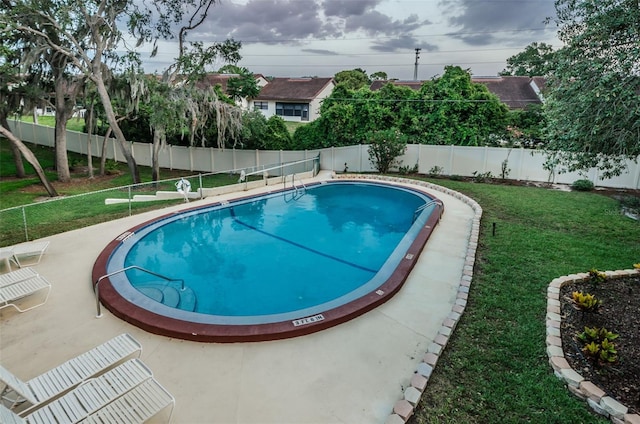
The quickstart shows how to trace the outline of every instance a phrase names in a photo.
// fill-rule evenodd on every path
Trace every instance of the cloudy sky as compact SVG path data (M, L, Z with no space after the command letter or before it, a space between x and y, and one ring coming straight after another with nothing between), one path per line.
M211 9L207 21L188 35L188 39L210 43L231 38L242 42L240 65L255 73L278 77L331 76L342 70L362 68L369 74L380 71L386 72L389 78L412 80L414 75L416 48L420 48L418 63L418 79L428 79L443 72L443 67L450 64L470 68L475 76L496 75L505 67L507 58L521 51L532 42L545 42L559 48L555 24L545 24L545 19L555 14L552 0L253 0L223 0ZM162 42L157 58L144 60L147 72L162 72L177 54L176 43Z

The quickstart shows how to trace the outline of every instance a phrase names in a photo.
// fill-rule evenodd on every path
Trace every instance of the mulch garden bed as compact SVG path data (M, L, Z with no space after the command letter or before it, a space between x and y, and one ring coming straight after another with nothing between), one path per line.
M640 413L640 275L616 279L610 279L595 285L589 281L568 283L561 288L560 296L562 317L561 336L565 358L573 369L587 380L592 382L612 397L629 408L629 413ZM584 331L585 327L604 327L609 331L620 335L614 342L618 360L610 364L601 364L589 357L583 351L583 343L578 340L576 336ZM595 295L602 303L596 312L583 312L576 309L570 300L574 291Z

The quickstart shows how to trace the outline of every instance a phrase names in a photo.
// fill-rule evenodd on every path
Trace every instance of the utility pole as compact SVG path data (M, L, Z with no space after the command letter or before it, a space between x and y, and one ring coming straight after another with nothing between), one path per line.
M421 48L415 48L415 55L414 74L414 81L417 81L418 69L418 61L420 56L419 55Z

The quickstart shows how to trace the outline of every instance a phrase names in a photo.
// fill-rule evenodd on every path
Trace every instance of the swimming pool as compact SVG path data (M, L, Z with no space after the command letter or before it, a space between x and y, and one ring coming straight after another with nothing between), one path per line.
M195 208L145 223L118 236L101 254L94 267L94 282L102 275L114 274L100 283L100 299L116 315L152 332L194 340L211 341L233 341L262 340L294 336L320 330L355 317L387 300L400 288L442 212L441 204L422 191L388 184L340 181L312 185L297 191L283 191ZM153 275L135 268L123 273L118 271L132 266L151 270ZM158 280L157 275L169 277L175 281Z

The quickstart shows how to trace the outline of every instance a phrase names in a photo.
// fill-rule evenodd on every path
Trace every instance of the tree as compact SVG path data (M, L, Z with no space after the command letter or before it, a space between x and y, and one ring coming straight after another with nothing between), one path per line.
M330 96L323 101L320 111L320 117L303 130L294 134L295 145L310 148L350 145L368 142L368 133L394 128L407 136L411 143L469 145L482 145L487 143L490 136L494 134L502 135L506 132L508 108L482 84L472 83L470 73L458 67L446 67L444 75L424 83L419 91L389 83L375 92L365 87L356 90L349 89L346 84L338 84Z
M0 134L9 140L18 176L23 178L25 174L22 162L22 156L31 164L50 197L59 196L55 189L48 179L42 167L36 157L22 141L10 131L7 119L10 114L20 111L24 107L29 107L34 104L36 99L41 98L42 94L39 90L40 85L38 81L39 76L37 72L21 74L17 65L24 60L20 56L21 51L9 48L5 45L0 45ZM11 34L5 32L5 43L11 39Z
M392 129L375 131L371 132L368 137L369 147L368 151L370 160L373 166L381 173L387 173L392 166L402 163L396 159L406 152L407 144L407 137L394 127Z
M370 75L371 80L379 80L386 81L388 78L387 72L379 71L374 73Z
M443 75L423 84L420 90L420 101L416 116L416 125L423 129L423 137L430 144L445 144L479 146L485 143L487 137L492 134L501 134L505 131L508 108L482 84L472 82L469 71L456 66L447 66Z
M349 89L356 90L363 87L370 85L371 81L367 75L366 71L358 68L351 70L346 70L336 73L334 77L336 84L342 84Z
M242 149L258 149L262 148L262 144L267 132L267 118L259 111L254 110L250 111L244 111L242 119L242 128L239 143Z
M110 58L115 59L115 49L123 40L123 35L120 29L122 20L126 20L126 25L141 42L152 38L147 27L150 21L150 12L141 12L133 1L107 2L96 0L78 2L73 0L47 1L24 0L12 1L8 0L4 3L10 3L10 12L3 16L3 25L24 34L28 37L38 37L40 43L66 59L71 67L94 83L104 108L106 116L119 143L122 152L127 161L134 183L140 182L138 170L129 145L118 125L105 82L108 72L104 61ZM33 16L37 16L41 26L32 26ZM51 34L57 35L52 39Z
M554 63L555 69L548 80L549 90L546 96L545 109L548 121L547 135L554 159L559 161L561 170L576 171L595 167L601 170L605 179L619 174L625 169L624 158L635 159L640 155L640 111L638 100L640 93L640 6L637 0L607 0L591 1L557 0L556 5L559 36L566 46L556 53Z
M507 59L507 67L500 73L501 75L524 76L546 76L553 68L553 62L554 50L550 44L534 42L529 45L521 52Z
M276 115L274 115L267 119L267 130L264 141L263 148L269 150L282 150L289 149L292 144L292 138L283 118Z
M238 68L238 77L229 78L227 85L227 94L236 101L245 98L249 99L257 97L260 92L260 88L257 84L255 77L247 68Z

